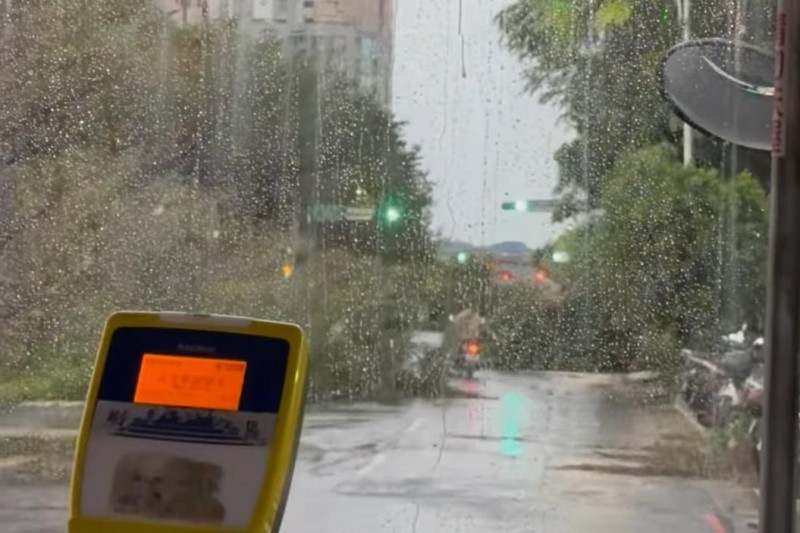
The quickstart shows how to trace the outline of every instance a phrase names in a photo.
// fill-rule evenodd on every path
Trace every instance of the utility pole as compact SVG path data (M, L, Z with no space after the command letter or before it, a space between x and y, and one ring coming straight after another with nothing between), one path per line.
M682 30L682 42L688 42L691 38L691 20L690 16L691 8L691 0L675 0L676 8L678 13L678 17ZM690 167L693 163L693 133L690 125L685 122L683 124L683 161L684 167Z
M775 63L772 132L771 216L767 295L765 402L763 457L761 478L760 529L761 533L793 533L796 527L795 482L797 444L798 368L798 327L800 323L800 207L800 3L795 0L778 0L775 33Z

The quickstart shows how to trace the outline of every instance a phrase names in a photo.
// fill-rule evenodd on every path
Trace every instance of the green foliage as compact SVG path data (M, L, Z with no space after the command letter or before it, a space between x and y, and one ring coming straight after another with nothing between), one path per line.
M609 0L602 3L595 15L595 27L601 30L611 29L623 26L631 17L633 10L631 2L624 0Z
M425 278L411 264L424 264L430 253L426 216L431 194L415 150L404 145L400 124L371 97L360 93L348 79L284 55L278 42L269 37L256 41L239 33L234 23L207 23L177 28L150 1L68 0L56 2L12 2L0 23L0 298L0 397L79 397L85 390L102 322L111 311L122 308L172 309L263 316L305 324L312 336L313 396L318 399L336 396L359 397L394 388L397 360L406 348ZM354 239L353 226L321 227L318 236L301 225L314 202L369 203L369 198L353 196L358 188L374 199L390 193L402 201L404 217L388 236L373 225ZM287 259L286 248L316 236L316 251L286 279L279 269Z
M743 319L757 329L763 324L768 220L765 194L758 183L746 172L726 183L715 171L684 167L675 161L673 150L662 145L636 150L621 160L603 188L602 212L564 235L553 246L570 254L570 263L548 266L554 279L563 284L566 292L560 301L548 301L541 292L521 287L500 290L489 328L497 344L494 359L502 367L608 371L659 370L669 373L678 369L680 347L689 346L707 349L721 333L739 325ZM725 285L725 279L733 274L738 280L733 291ZM731 308L733 318L727 321L726 307ZM737 235L736 239L720 238L727 234Z
M570 357L569 334L568 327L570 311L546 300L539 289L525 284L516 284L512 286L504 285L497 288L495 308L489 319L487 330L491 341L488 346L487 361L493 366L506 369L583 370L576 359Z
M598 207L604 182L620 159L629 151L656 143L677 140L676 127L670 122L671 112L660 96L656 72L658 63L669 48L680 41L681 31L674 2L670 0L649 0L642 2L615 0L562 2L558 0L518 0L499 13L497 20L507 46L526 64L530 91L540 93L542 100L555 102L562 108L564 117L576 130L579 136L561 147L556 154L559 170L558 192L564 193L564 207L556 213L559 218L569 218L575 211L574 197L577 190L588 194L590 208ZM716 0L692 3L692 32L694 36L726 36L728 30L724 6ZM710 165L719 165L719 155Z
M570 264L549 265L550 273L567 289L562 305L572 343L562 352L596 370L618 370L673 366L677 345L705 345L721 331L739 327L744 320L756 329L763 327L767 233L766 203L763 188L747 173L724 181L717 171L727 154L718 141L697 136L694 155L698 165L715 170L682 169L670 144L678 145L680 125L661 98L656 68L667 50L682 39L676 4L671 0L581 0L573 3L550 0L518 0L500 12L496 19L508 47L525 63L530 91L561 107L564 118L577 130L576 138L560 147L555 156L560 169L557 189L563 201L554 218L567 219L583 211L577 200L586 195L591 213L557 242L555 247L571 256ZM692 37L727 37L732 26L728 11L718 0L692 2ZM768 42L770 2L754 2L745 13L745 41ZM764 182L764 156L740 149L739 168L752 168Z
M592 238L576 239L571 244L574 261L570 263L565 273L572 288L572 298L583 297L588 319L577 327L597 330L601 344L592 350L613 367L628 368L653 367L652 352L665 353L659 346L702 345L731 325L720 321L720 310L728 295L723 292L722 280L727 270L735 269L742 281L738 299L731 304L755 324L763 324L765 281L767 215L764 192L751 176L743 174L726 184L714 171L684 167L677 163L671 150L658 146L644 149L624 157L603 190L603 216L590 228ZM732 225L732 233L743 236L732 249L720 235L728 223ZM738 215L730 220L727 213L731 206L737 207ZM617 340L612 350L606 342L609 337ZM668 364L670 359L661 357L659 364Z
M300 117L299 140L299 193L301 206L325 204L372 207L376 209L375 224L355 226L348 223L319 224L314 233L320 243L347 246L373 254L377 251L388 260L418 259L430 253L430 239L428 233L428 207L431 202L431 190L425 173L420 169L418 149L408 147L402 138L400 125L370 97L358 92L351 81L334 73L320 73L313 59L301 66L298 112ZM385 214L391 206L401 217L391 223Z

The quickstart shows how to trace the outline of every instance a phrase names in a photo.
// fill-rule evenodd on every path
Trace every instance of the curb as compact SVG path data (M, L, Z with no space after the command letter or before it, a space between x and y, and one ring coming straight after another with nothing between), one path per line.
M4 440L19 439L31 439L47 441L57 441L61 440L68 441L73 441L77 439L78 433L78 429L36 428L0 427L0 441Z
M656 371L641 371L637 372L634 372L623 374L623 381L627 383L643 383L655 381L661 377L661 373Z
M0 409L0 435L12 433L17 434L37 434L53 430L57 432L69 431L76 432L80 424L84 408L84 402L72 401L27 401Z
M683 400L679 394L677 394L672 406L685 418L698 434L705 438L710 437L711 433L710 429L700 424L696 417Z

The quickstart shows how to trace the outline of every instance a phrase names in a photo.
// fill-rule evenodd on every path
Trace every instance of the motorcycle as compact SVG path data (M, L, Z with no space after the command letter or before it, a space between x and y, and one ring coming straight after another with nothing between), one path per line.
M479 368L481 360L481 342L477 339L469 339L462 343L455 362L455 367L465 375L467 379L472 379L475 371Z
M708 427L714 426L719 427L728 424L732 416L743 411L750 400L750 396L763 387L763 338L758 338L746 349L743 343L736 344L744 333L723 337L726 341L727 350L717 364L697 356L690 350L682 350L688 369L684 376L682 384L682 396L687 407L695 413L699 422Z
M682 399L688 408L695 413L698 422L707 427L713 426L715 415L715 394L723 385L726 378L724 372L716 365L706 360L696 356L689 350L682 350L688 369L684 376L681 388Z
M759 405L761 396L763 392L763 338L758 337L747 350L736 350L725 353L719 366L726 377L716 393L713 415L713 425L719 427L727 425L735 414L749 415L753 405Z

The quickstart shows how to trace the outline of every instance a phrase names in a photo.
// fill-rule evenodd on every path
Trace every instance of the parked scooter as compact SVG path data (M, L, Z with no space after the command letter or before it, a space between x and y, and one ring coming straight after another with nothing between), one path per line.
M698 357L690 350L682 351L689 367L682 382L682 394L684 402L697 416L698 421L705 426L724 426L729 422L732 414L741 410L748 402L750 396L763 387L763 338L757 338L748 348L744 348L746 326L739 332L722 337L723 345L727 348L718 363Z
M684 376L681 388L682 399L686 405L696 416L698 422L707 427L713 426L716 398L715 394L722 387L726 380L724 372L715 364L705 359L698 357L690 350L682 350L688 369Z
M728 424L735 413L739 412L749 416L748 411L752 404L758 404L760 395L763 395L763 386L764 342L763 338L758 337L747 350L733 350L724 354L719 366L726 378L716 393L714 408L713 426L723 426Z

